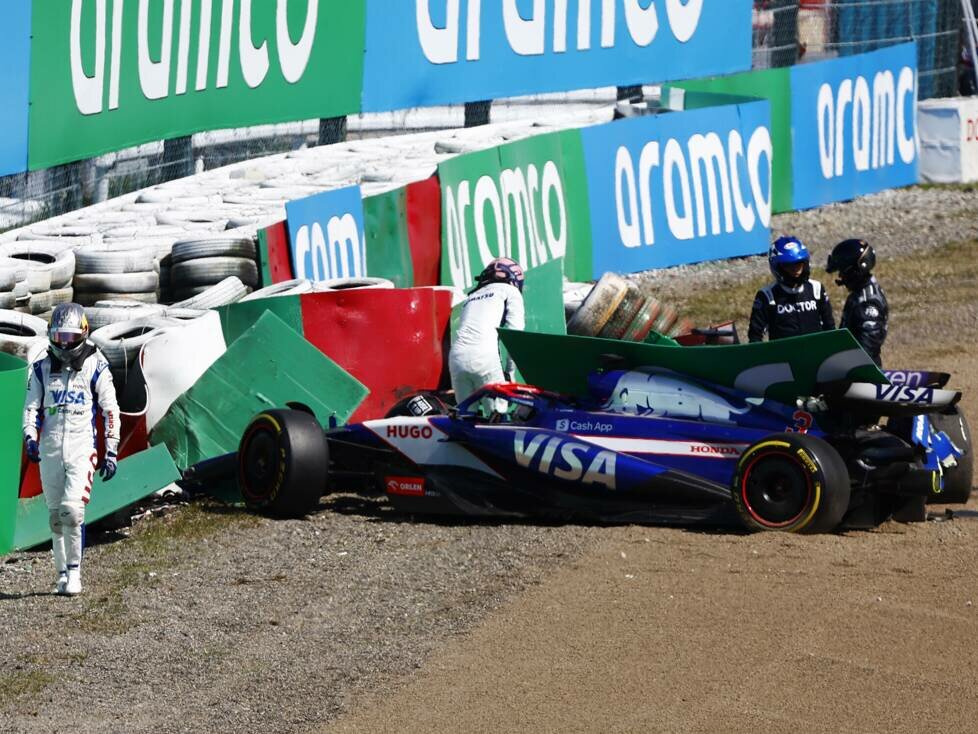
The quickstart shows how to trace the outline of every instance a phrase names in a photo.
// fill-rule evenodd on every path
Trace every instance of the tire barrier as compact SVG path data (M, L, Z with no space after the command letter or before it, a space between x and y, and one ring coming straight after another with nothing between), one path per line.
M305 279L294 279L282 282L257 290L241 299L242 302L252 301L267 298L294 295L298 295L314 292L314 285L312 281Z
M176 242L166 263L161 263L161 280L165 275L168 300L187 301L206 293L212 286L216 286L229 278L235 278L250 290L258 286L260 282L255 240L249 238L233 237L217 237L212 238L185 240ZM223 305L231 301L216 304Z
M0 351L27 361L41 351L47 347L47 331L48 325L45 320L32 315L10 310L0 310Z
M236 277L229 277L212 286L205 286L199 289L190 289L194 293L188 293L186 297L172 304L174 308L197 309L206 309L215 308L237 302L250 293L250 289L246 286Z

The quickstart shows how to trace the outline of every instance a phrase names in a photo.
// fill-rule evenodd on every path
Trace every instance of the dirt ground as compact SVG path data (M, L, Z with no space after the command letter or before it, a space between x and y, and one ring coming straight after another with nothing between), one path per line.
M196 505L137 523L128 539L103 538L85 553L85 595L73 600L52 596L48 553L19 553L0 563L0 732L46 732L68 728L89 732L665 731L788 732L969 731L978 719L978 504L955 508L951 518L935 506L933 521L911 525L888 523L877 530L818 536L693 532L682 529L415 522L393 514L381 503L338 495L307 521L273 522L217 505ZM887 364L951 371L968 415L978 417L978 313L972 295L978 272L973 242L889 260L880 269L895 312ZM718 291L710 307L726 313L730 295Z

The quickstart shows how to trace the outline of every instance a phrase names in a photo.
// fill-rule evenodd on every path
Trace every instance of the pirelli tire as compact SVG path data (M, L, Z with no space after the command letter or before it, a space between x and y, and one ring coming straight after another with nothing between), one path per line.
M754 531L779 531L811 534L832 531L839 525L848 509L850 498L850 478L844 461L833 447L820 438L800 433L771 434L750 446L739 458L731 485L732 500L737 513L746 527Z
M329 464L328 444L322 429L315 417L303 411L274 409L266 411L256 416L244 431L238 450L238 484L247 508L279 518L296 518L305 516L316 508L326 487Z
M581 305L574 313L568 321L567 329L569 334L581 336L597 336L609 321L629 292L628 282L622 277L612 273L605 273L592 289Z
M237 277L247 286L256 287L259 281L257 265L254 260L236 257L209 257L173 263L170 273L170 285L175 290L184 290L195 287L214 285L229 277Z

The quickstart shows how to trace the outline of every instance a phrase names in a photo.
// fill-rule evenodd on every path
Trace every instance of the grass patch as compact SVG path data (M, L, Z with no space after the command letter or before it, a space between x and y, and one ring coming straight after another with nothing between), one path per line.
M978 241L970 240L951 243L928 251L888 258L884 244L877 248L878 264L874 271L887 295L891 310L891 323L895 328L933 319L938 307L949 308L971 304L974 300L974 285L978 280ZM735 319L744 341L754 296L758 290L773 281L769 271L759 269L758 274L740 283L709 286L695 289L687 295L675 298L675 303L682 315L701 325ZM847 293L835 283L835 276L827 273L821 267L812 267L812 278L821 281L829 292L837 322ZM952 343L937 348L943 353L955 353Z
M235 508L209 502L197 502L180 508L173 513L136 524L129 539L106 549L100 561L111 563L114 571L99 586L97 597L85 597L84 608L71 617L78 628L90 633L109 635L123 635L137 625L140 621L127 606L126 591L149 587L161 582L160 573L180 567L193 554L188 554L187 549L200 541L232 530L257 527L263 521L259 517Z
M36 695L54 682L54 676L39 670L24 670L0 674L0 708L6 709L18 700Z
M968 192L972 192L978 190L978 183L921 183L915 187L922 190L938 190Z

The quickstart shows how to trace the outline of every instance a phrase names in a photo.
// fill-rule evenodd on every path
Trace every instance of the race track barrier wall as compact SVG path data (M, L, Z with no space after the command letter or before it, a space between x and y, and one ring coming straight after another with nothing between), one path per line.
M295 277L319 281L337 278L363 277L367 274L366 261L363 202L359 185L325 191L303 199L291 201L286 205L292 267Z
M0 176L22 172L27 169L28 131L28 118L31 30L31 0L20 0L6 3L0 11L0 51L3 55L3 62L0 66L0 164Z
M911 42L863 54L796 66L786 70L753 73L709 80L698 80L669 86L691 92L687 100L670 99L670 104L698 107L710 101L697 93L708 92L764 97L773 101L775 211L801 210L918 182L918 154L916 141L917 45ZM784 100L791 100L787 126L785 120Z
M489 99L567 89L648 83L673 78L689 78L750 67L752 0L670 0L644 3L583 0L570 4L565 0L524 2L513 0L481 3L474 0L418 0L411 2L368 1L363 107L366 112Z
M30 78L30 95L19 89L4 112L18 118L29 115L29 139L9 141L11 165L35 170L140 144L207 130L347 115L363 111L383 111L448 102L456 103L582 88L658 82L745 70L751 66L752 0L656 0L652 2L596 0L501 0L489 3L476 0L203 0L33 0L33 7L19 0L0 11L0 25L5 31L4 66L18 80ZM25 21L34 40L23 32Z
M772 146L769 104L761 99L698 111L667 113L534 137L487 150L461 155L438 165L442 189L442 283L467 289L492 257L510 256L528 268L564 256L566 276L572 280L590 280L607 270L627 272L761 252L767 248L770 228Z

